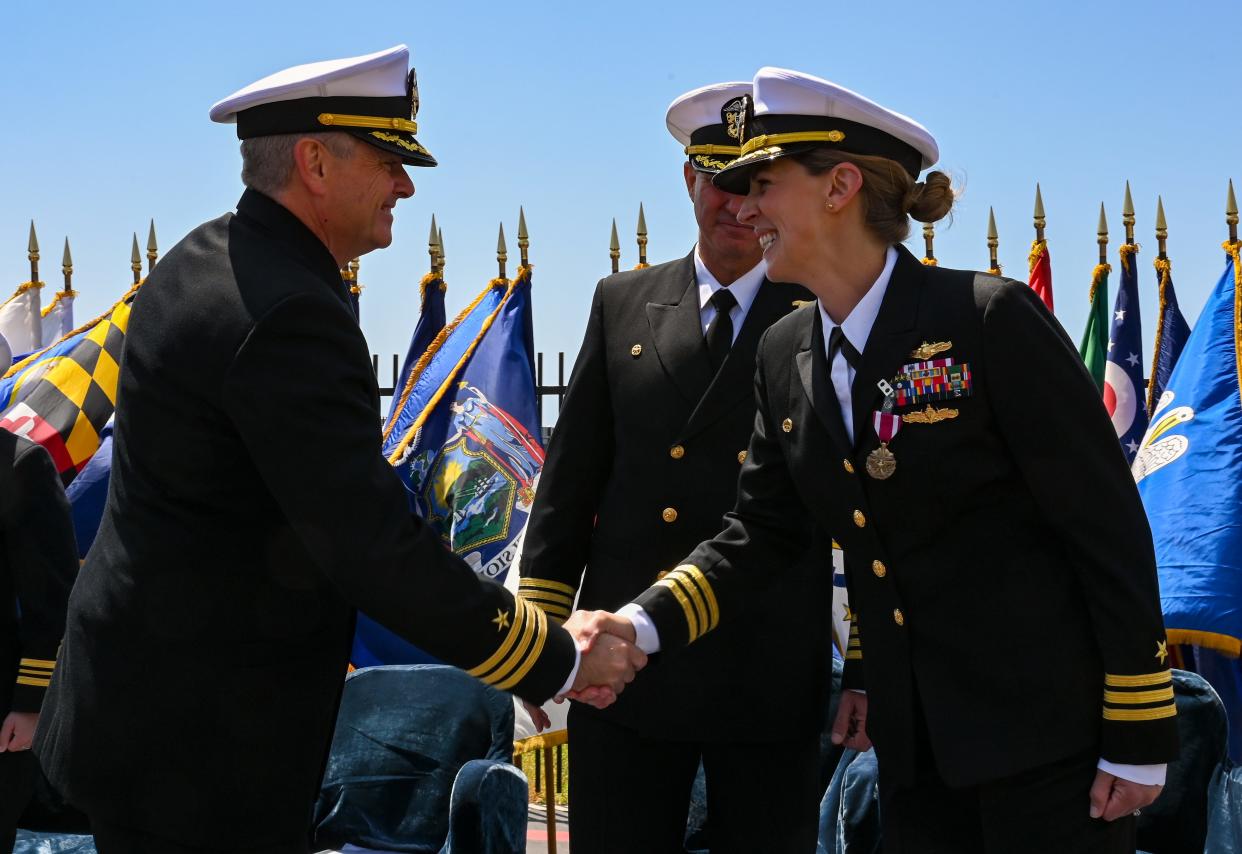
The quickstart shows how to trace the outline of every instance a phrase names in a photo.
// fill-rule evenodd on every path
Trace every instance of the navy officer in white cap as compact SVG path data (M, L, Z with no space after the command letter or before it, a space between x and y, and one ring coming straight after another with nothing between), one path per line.
M753 109L744 114L741 155L714 178L719 187L746 195L738 219L755 228L771 276L804 284L816 299L775 324L759 347L756 376L757 417L734 508L722 533L694 549L658 583L624 608L643 650L672 652L743 616L756 593L783 576L813 537L832 533L843 546L864 694L846 692L834 736L859 749L875 742L885 851L969 854L1117 854L1134 852L1134 813L1156 798L1177 745L1176 714L1149 529L1137 492L1103 404L1071 341L1027 285L998 276L922 265L902 244L914 219L929 223L946 216L955 199L948 177L935 170L938 146L925 127L832 82L795 71L764 67L754 77ZM699 598L716 604L706 620L692 606Z
M519 593L557 619L567 618L576 596L580 607L614 610L650 585L674 561L719 530L722 516L731 508L755 415L752 387L756 347L767 328L811 296L801 287L769 280L753 230L736 219L743 198L716 189L711 179L739 155L743 110L752 86L744 82L708 85L678 97L667 110L666 125L686 155L682 171L698 227L697 245L681 259L608 277L598 283L583 341L548 453L524 542ZM652 664L615 704L601 711L576 702L567 716L572 758L569 819L574 850L585 854L682 852L691 790L700 762L705 770L708 840L698 840L715 853L803 851L814 847L819 795L819 741L830 670L825 622L818 617L830 609L828 541L819 555L794 561L782 584L762 596L749 616L682 654ZM803 642L793 647L783 641L793 625Z
M378 394L366 344L338 272L351 258L390 244L394 206L415 191L404 167L436 164L415 135L418 94L404 45L378 53L293 68L265 78L215 105L211 118L237 124L247 189L233 212L196 228L164 257L135 299L120 377L110 491L100 531L72 592L63 647L37 733L36 751L50 780L91 817L99 852L307 852L309 825L347 665L355 606L436 656L533 702L591 683L621 690L645 658L626 644L599 644L580 657L570 632L546 619L545 613L477 575L409 510L402 486L380 452Z

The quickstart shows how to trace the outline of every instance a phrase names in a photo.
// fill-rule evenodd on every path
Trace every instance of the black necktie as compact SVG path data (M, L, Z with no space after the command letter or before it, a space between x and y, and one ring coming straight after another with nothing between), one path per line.
M829 349L828 360L830 369L837 351L841 351L850 367L857 371L861 358L858 352L844 335L841 327L837 326L831 330L829 338Z
M733 342L733 324L729 313L737 304L737 300L727 288L720 288L711 297L709 301L715 310L715 315L707 327L706 340L708 350L714 369L718 370L725 360Z

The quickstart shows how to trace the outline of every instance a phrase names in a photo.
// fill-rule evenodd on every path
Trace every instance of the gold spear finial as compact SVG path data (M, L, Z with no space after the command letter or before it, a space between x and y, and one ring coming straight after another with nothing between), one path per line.
M1036 241L1041 242L1045 239L1044 232L1046 225L1046 219L1040 186L1037 181L1037 189L1033 216L1034 226L1036 233Z
M1161 260L1167 260L1166 248L1167 234L1167 226L1162 201L1162 197L1158 196L1158 201L1155 226L1156 230L1156 236L1158 243L1158 258Z
M39 280L38 275L38 264L40 257L40 252L33 220L31 220L28 242L28 258L31 268L31 282L36 282Z
M153 217L150 221L149 231L146 248L146 255L148 259L148 275L150 275L158 257L158 250Z
M1226 221L1229 228L1229 242L1234 243L1238 242L1237 229L1239 218L1238 207L1234 191L1232 180L1230 178L1228 186Z
M529 246L529 235L524 215L524 206L519 207L518 241L520 256L520 265L523 267L529 266L528 252Z
M611 272L615 273L619 272L620 245L618 235L615 218L613 218L612 223L609 253L611 261Z
M989 207L989 219L987 237L987 244L989 249L990 267L990 272L997 276L1001 273L1001 268L999 264L997 254L999 242L997 228L995 220L993 208Z
M64 292L71 292L71 280L73 272L73 265L68 238L66 236L64 246L64 250L62 260L62 271L64 279Z
M1102 201L1100 208L1100 213L1097 234L1097 242L1099 245L1099 264L1107 264L1108 229L1106 219L1104 205Z
M440 270L443 271L446 265L446 254L442 228L437 228L437 248Z
M933 223L925 223L923 227L923 234L925 242L925 256L922 263L929 265L935 265L936 261L934 253L934 240L935 232Z
M636 232L639 258L638 263L639 267L647 267L647 255L646 251L648 240L648 234L643 205L640 201L640 207Z
M435 273L439 272L438 230L434 213L432 216L429 236L428 241L428 249L431 271Z
M356 257L348 263L349 277L351 284L351 290L355 293L361 293L361 287L358 283L360 264L360 259Z
M133 280L134 284L138 284L142 278L142 261L136 234L134 231L133 235L131 255L131 269L133 273Z
M1126 238L1126 244L1134 244L1135 212L1129 182L1127 179L1123 207L1123 224L1125 228Z
M497 248L497 258L499 270L499 278L503 279L507 278L506 266L507 258L507 248L504 235L503 222L500 222L499 233Z

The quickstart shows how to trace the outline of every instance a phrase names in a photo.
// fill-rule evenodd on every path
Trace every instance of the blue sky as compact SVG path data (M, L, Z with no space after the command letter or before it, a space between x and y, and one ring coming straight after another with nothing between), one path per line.
M35 220L43 251L42 280L59 284L62 240L71 238L80 319L104 310L128 285L131 233L143 242L152 216L164 251L194 226L231 208L241 192L235 132L206 118L211 103L267 73L298 63L369 52L402 42L410 46L421 84L420 139L442 162L438 169L412 169L417 195L398 206L394 245L361 260L363 328L376 354L403 352L417 315L417 282L427 268L426 239L432 212L445 232L450 314L495 276L495 230L503 219L515 260L517 211L524 204L531 232L537 348L576 354L595 281L608 272L608 227L617 218L625 267L637 262L633 233L639 202L645 203L653 263L688 253L696 233L681 177L682 153L664 128L664 111L674 96L712 81L750 78L762 64L783 65L830 78L921 121L938 137L944 167L964 189L952 221L938 227L937 254L946 267L984 268L988 207L995 207L1005 273L1026 279L1035 183L1043 185L1058 316L1076 342L1085 323L1099 204L1107 206L1115 269L1125 180L1130 180L1138 214L1144 339L1150 349L1156 308L1154 216L1157 194L1163 194L1179 300L1192 322L1223 269L1225 182L1242 179L1242 121L1237 104L1236 2L1200 2L1179 7L1152 2L942 3L403 3L375 5L334 2L94 3L16 0L5 12L8 31L0 94L10 110L0 161L0 287L15 286L29 278L25 249L29 220ZM921 253L921 233L915 228L910 246Z

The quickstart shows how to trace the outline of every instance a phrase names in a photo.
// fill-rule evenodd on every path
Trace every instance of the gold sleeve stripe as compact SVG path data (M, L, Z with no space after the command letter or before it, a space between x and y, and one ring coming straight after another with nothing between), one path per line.
M1150 691L1126 692L1104 691L1104 702L1112 704L1128 704L1132 705L1150 703L1161 701L1172 701L1174 697L1174 689L1170 686L1165 688Z
M538 660L545 645L548 631L546 615L539 611L535 611L536 624L534 641L524 661L513 673L508 679L495 685L498 690L509 690L519 683L529 672Z
M1149 709L1119 709L1107 707L1103 708L1103 716L1104 720L1133 722L1154 720L1173 717L1177 714L1176 706L1171 704Z
M719 622L719 606L711 585L705 575L696 565L684 565L676 568L673 572L679 572L689 577L700 591L707 604L708 625L707 630L715 629Z
M530 601L535 602L541 601L563 605L567 607L572 607L573 603L573 599L571 596L539 590L519 590L519 595Z
M540 588L568 595L571 599L576 593L576 588L568 584L545 579L535 578L521 578L519 582L519 589L534 588Z
M671 578L686 592L694 606L700 625L700 634L704 634L711 629L709 613L704 599L700 591L691 578L683 574L670 574Z
M519 598L514 600L515 618L504 640L494 654L479 665L467 671L469 675L479 677L495 668L506 656L517 640L525 620L528 609L524 601Z
M50 686L50 678L35 678L23 675L17 677L16 684L45 688Z
M27 658L21 658L18 666L36 668L41 668L47 670L53 670L56 664L55 660L47 660Z
M524 627L518 643L499 665L496 669L482 677L483 681L490 685L494 685L508 678L512 671L523 662L535 636L540 633L540 624L546 625L546 620L541 621L542 612L523 603L520 607L526 612L523 621Z
M25 675L38 678L50 678L51 674L51 671L42 670L20 667L18 671L19 675Z
M670 591L682 608L687 624L689 641L692 642L700 636L699 621L694 607L678 582L670 576L666 576L663 580L656 582L656 586L666 587Z
M847 660L862 660L863 656L861 650L849 649L846 653L844 657Z
M536 607L546 612L553 613L564 613L566 617L570 614L571 610L570 606L557 603L544 601L530 597L521 597Z
M1134 675L1127 675L1105 674L1105 685L1109 687L1148 687L1159 686L1172 681L1171 671L1167 669L1162 671L1154 673Z

